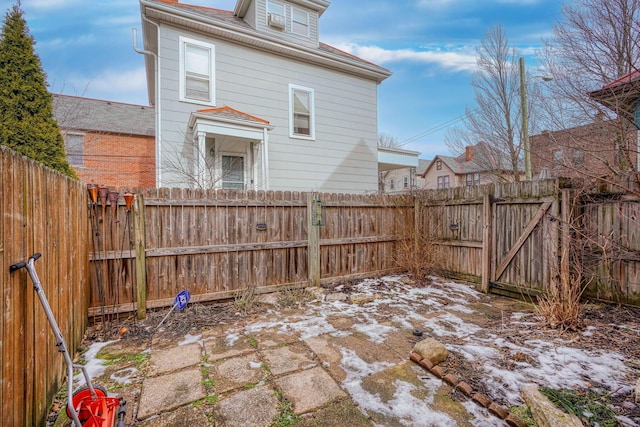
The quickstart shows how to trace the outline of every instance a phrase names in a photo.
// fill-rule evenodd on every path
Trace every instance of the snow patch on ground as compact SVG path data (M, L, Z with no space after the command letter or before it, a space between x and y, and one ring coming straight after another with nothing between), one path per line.
M103 342L94 342L83 355L86 362L84 366L90 379L93 379L99 377L104 374L105 366L105 360L97 358L97 355L101 349L110 344L116 342L116 339L111 341ZM73 380L77 383L78 387L87 384L84 375L80 372L74 376Z

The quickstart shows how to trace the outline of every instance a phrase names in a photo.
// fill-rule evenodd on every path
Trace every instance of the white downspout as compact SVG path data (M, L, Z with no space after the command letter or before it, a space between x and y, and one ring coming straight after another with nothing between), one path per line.
M160 76L158 55L151 51L137 48L137 29L132 27L133 50L140 54L153 56L154 60L154 73L155 79L154 86L155 100L154 98L155 120L155 146L156 168L155 173L156 177L156 187L162 187L162 178L160 165L161 153L162 155L160 140L161 142L161 129L160 125L161 121L161 114L159 90L159 80ZM142 19L150 24L154 25L157 29L158 37L158 50L160 47L160 34L159 25L142 16Z
M264 186L264 190L270 190L269 178L269 174L268 147L268 139L269 135L267 129L263 127L263 154L262 158L263 164L262 166L263 170Z

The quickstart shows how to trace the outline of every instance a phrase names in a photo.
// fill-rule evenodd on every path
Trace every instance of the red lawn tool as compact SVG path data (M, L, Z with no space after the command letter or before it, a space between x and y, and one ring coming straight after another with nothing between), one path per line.
M25 267L31 279L54 334L59 352L63 353L67 365L68 385L67 415L73 420L76 427L125 427L125 401L121 398L107 396L107 392L102 386L93 386L89 375L84 366L74 364L68 352L66 344L48 303L35 269L35 261L41 257L41 253L35 253L25 262L20 262L10 266L11 273ZM86 381L86 385L73 392L73 373L75 368L81 370Z

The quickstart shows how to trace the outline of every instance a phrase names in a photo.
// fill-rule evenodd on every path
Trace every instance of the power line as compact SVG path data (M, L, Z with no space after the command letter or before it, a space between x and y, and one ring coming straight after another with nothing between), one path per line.
M474 114L481 110L479 108L474 108L473 110L442 123L432 128L420 133L401 142L399 145L402 146L415 141L425 136L435 133L452 125L463 120L469 114Z

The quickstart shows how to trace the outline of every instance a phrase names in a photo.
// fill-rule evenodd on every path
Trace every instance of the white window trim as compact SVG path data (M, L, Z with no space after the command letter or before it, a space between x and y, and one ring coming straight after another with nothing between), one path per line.
M310 37L310 24L311 20L310 13L301 9L293 7L291 7L290 19L290 23L291 33L299 36L306 37ZM294 31L294 13L295 11L304 13L307 17L306 24L306 34L302 34Z
M289 84L288 98L289 100L289 137L291 138L309 140L315 140L315 98L314 89L293 84ZM294 122L293 99L293 94L294 90L298 90L308 92L310 96L310 135L302 135L294 133Z
M269 28L270 28L269 23L269 14L274 12L269 12L269 5L276 5L282 8L282 15L285 19L285 23L286 23L286 7L284 4L277 1L267 0L265 7L266 12L265 17L265 25ZM286 24L285 24L285 28L281 31L286 31Z
M216 106L215 81L216 72L215 67L215 45L191 38L180 36L179 39L179 91L180 101L185 102L193 103L201 105ZM190 44L205 48L210 50L210 71L209 82L210 102L186 97L185 79L186 79L184 55L185 53L185 44Z

